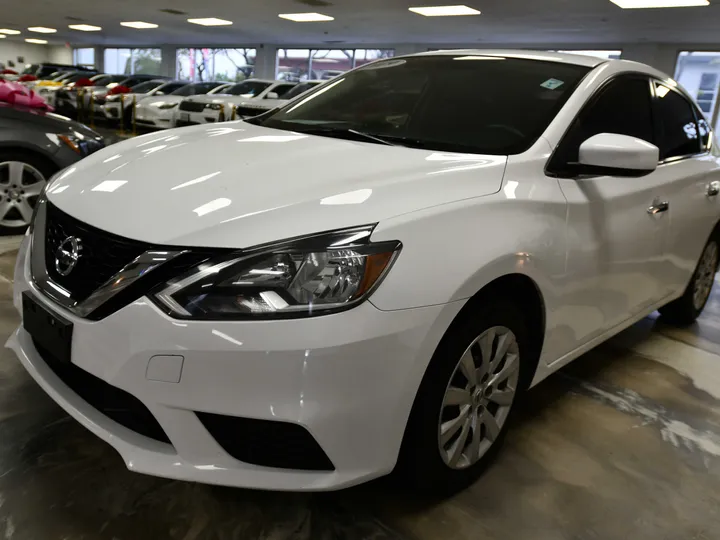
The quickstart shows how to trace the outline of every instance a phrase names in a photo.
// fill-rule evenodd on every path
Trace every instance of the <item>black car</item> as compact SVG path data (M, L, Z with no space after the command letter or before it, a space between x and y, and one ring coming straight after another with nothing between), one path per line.
M54 174L105 146L103 138L85 126L61 116L40 110L24 108L0 103L0 233L22 232L30 222L35 204L47 182Z
M80 66L56 63L41 63L37 64L31 64L21 73L24 75L34 75L39 79L43 79L53 73L60 71L84 71L96 74L98 70L91 69L86 66Z

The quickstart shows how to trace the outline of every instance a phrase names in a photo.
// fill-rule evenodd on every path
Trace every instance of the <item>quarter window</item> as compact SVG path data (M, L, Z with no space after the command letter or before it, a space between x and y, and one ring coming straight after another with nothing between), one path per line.
M653 122L649 79L634 76L614 79L581 111L569 130L552 159L548 168L552 172L561 176L574 176L576 172L574 166L578 162L580 145L592 136L603 133L612 133L636 137L654 144Z
M681 94L662 84L656 82L656 115L658 119L658 145L660 149L660 160L671 158L696 154L700 152L700 142L699 131L692 105Z

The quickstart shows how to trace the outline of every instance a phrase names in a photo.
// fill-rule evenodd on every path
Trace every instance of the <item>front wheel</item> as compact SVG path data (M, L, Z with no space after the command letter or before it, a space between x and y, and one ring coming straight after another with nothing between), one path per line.
M704 249L692 278L683 295L679 298L663 307L659 311L663 317L672 323L683 325L692 324L702 312L710 296L714 282L720 259L720 250L716 239L710 239Z
M38 199L49 178L56 171L55 167L45 160L32 154L19 151L2 151L0 155L0 233L9 234L19 234L29 225Z
M522 388L524 355L531 355L525 320L521 313L511 305L496 304L480 313L467 313L462 320L452 326L441 342L432 360L418 392L405 435L398 468L411 482L421 488L444 491L455 491L472 483L492 460L502 443L513 407Z

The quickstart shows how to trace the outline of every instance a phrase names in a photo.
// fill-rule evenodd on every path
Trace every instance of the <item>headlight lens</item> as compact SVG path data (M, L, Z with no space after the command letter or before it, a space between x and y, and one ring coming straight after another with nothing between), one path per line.
M63 143L79 155L85 157L105 146L100 138L95 139L87 137L77 132L71 132L73 133L58 135L57 139Z
M218 103L211 103L213 104L209 104L205 107L214 110L219 110L223 109L223 105Z
M170 109L174 108L178 106L178 103L162 103L158 105L158 108L163 110Z
M364 300L379 284L391 266L401 247L399 242L367 243L371 227L338 232L257 250L249 254L235 254L202 264L188 274L166 284L153 298L172 317L189 319L241 319L306 317L346 309Z

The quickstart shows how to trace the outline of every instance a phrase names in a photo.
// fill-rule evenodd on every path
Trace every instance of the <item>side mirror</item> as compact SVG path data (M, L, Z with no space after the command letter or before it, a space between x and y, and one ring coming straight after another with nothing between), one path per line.
M659 157L659 150L657 146L635 137L610 133L602 133L588 139L580 145L578 169L581 174L599 174L603 175L637 177L649 174L657 168Z
M273 100L279 99L279 97L278 93L274 92L270 92L266 95L265 99L275 99Z

